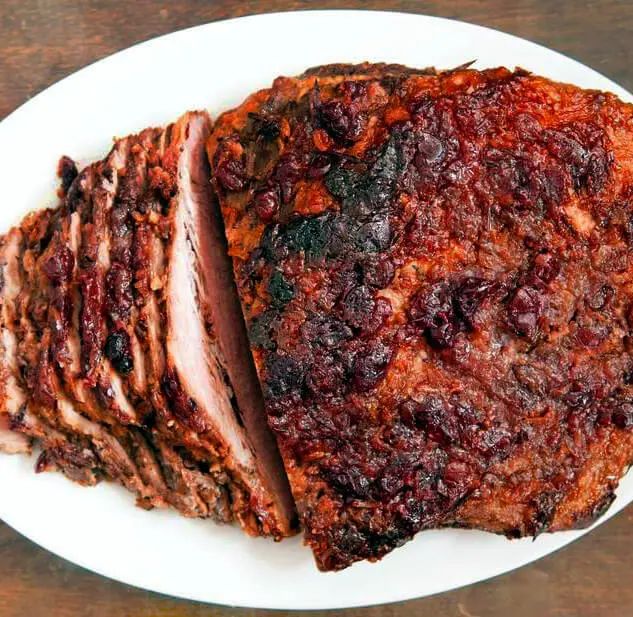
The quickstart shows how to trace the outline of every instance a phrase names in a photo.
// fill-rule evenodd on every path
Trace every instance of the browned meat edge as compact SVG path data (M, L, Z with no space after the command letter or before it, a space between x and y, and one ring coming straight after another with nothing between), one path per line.
M225 367L234 390L238 408L250 439L259 465L259 472L265 478L273 493L279 496L279 510L289 528L296 526L296 513L288 482L277 446L265 420L263 397L250 350L249 341L233 275L231 262L228 252L219 206L216 199L209 197L213 204L207 224L210 241L206 247L209 253L203 256L203 261L208 264L206 270L210 279L209 284L214 290L214 302L210 305L219 342L225 361Z

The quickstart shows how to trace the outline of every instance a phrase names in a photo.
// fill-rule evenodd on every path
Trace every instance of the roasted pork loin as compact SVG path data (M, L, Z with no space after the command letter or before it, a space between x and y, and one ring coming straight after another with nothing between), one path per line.
M60 161L64 198L59 208L32 214L3 237L0 252L3 285L0 318L2 357L0 388L4 403L0 426L0 447L7 451L29 451L33 439L40 448L37 470L59 469L76 481L91 485L103 478L113 479L135 493L141 507L172 506L187 516L211 517L223 522L238 521L249 534L280 538L293 533L294 512L282 465L262 413L243 417L237 405L252 409L251 398L261 402L261 395L246 390L239 370L255 372L247 352L239 368L227 367L223 347L234 357L232 316L217 304L225 295L218 272L230 273L230 264L222 253L224 242L212 208L209 169L204 147L212 127L207 113L189 113L164 130L153 129L116 141L108 157L78 172L70 159ZM238 302L233 302L237 324L243 324Z
M554 83L522 71L461 69L440 74L382 65L320 67L296 79L283 78L218 119L207 149L269 422L276 435L305 532L321 570L340 569L359 559L377 559L425 528L448 525L486 529L513 537L589 524L610 505L618 479L633 460L633 406L631 338L633 215L633 109L611 95Z
M70 158L60 161L62 205L29 215L0 242L0 451L39 452L37 470L57 469L84 485L111 478L133 492L143 508L171 506L185 515L238 523L250 534L281 538L295 532L294 498L305 535L321 570L338 570L360 559L377 560L424 528L451 526L481 529L516 537L588 525L610 506L619 479L633 460L633 287L633 109L612 95L558 84L519 70L414 70L396 65L320 66L297 78L281 78L211 124L206 112L190 112L165 129L150 129L116 141L107 158L78 171Z

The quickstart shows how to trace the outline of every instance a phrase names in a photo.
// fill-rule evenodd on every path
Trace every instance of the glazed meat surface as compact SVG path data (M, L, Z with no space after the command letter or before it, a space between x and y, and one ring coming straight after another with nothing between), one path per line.
M447 525L474 527L517 536L584 525L609 507L617 481L633 458L630 330L632 325L631 250L633 243L633 111L612 95L560 84L517 70L412 71L395 65L323 66L294 79L284 77L218 119L207 149L269 423L277 438L308 542L321 570L341 569L360 559L377 559L425 528Z

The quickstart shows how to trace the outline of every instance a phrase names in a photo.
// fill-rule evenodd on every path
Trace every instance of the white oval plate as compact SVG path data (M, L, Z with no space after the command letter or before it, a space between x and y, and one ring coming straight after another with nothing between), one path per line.
M518 65L545 76L583 86L612 91L628 101L632 96L598 73L566 57L532 43L493 30L439 18L392 13L340 11L273 14L219 22L171 34L125 50L72 75L31 100L0 124L0 178L4 196L0 216L0 229L5 229L29 210L53 202L54 172L59 155L66 154L84 160L104 154L112 137L170 121L188 109L207 107L215 114L237 104L254 89L267 86L278 74L294 75L313 65L335 62L386 61L421 67L449 68L477 58L477 67ZM145 512L133 506L133 498L118 487L104 484L92 489L79 488L56 473L34 475L32 458L0 456L0 518L46 549L95 572L146 589L194 600L240 606L293 609L341 608L403 600L433 594L492 577L539 558L571 542L586 532L568 532L515 541L480 532L446 530L425 532L378 564L360 563L339 574L318 573L309 552L297 537L278 544L262 539L250 539L235 528L218 526L208 521L188 520L166 511ZM617 499L601 523L633 500L633 474L622 481Z

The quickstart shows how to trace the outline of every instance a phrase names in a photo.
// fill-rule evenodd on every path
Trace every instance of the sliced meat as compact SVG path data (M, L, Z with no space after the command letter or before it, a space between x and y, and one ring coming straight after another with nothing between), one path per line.
M141 430L134 429L130 429L129 434L129 447L133 453L133 457L139 471L140 476L145 485L153 489L155 496L152 502L152 506L166 506L169 501L169 491L157 456L153 448L153 444L151 436Z
M53 372L49 364L39 362L41 357L48 358L45 347L43 354L40 348L43 333L46 328L47 304L41 293L34 293L33 283L36 277L38 255L50 240L49 227L53 225L57 218L54 211L46 210L26 217L21 226L23 246L18 259L18 269L21 285L15 304L15 330L18 343L16 356L18 365L17 380L27 397L11 421L11 429L37 440L43 451L38 467L40 471L52 468L58 468L71 478L83 483L94 484L100 476L100 463L92 451L89 442L83 437L61 428L56 412L50 376ZM86 463L85 469L81 469L80 460ZM43 340L46 346L50 341L50 336Z
M216 481L217 475L210 474L208 469L200 469L200 463L189 458L186 452L178 451L158 437L154 440L159 450L159 455L163 471L170 490L168 497L172 506L188 517L210 517L219 522L227 523L233 521L233 513L231 509L230 496L227 486L229 482L228 478L218 478L225 481L219 483Z
M0 450L9 453L30 452L30 440L27 436L11 430L11 422L16 416L26 401L26 395L19 382L17 358L17 344L15 332L15 301L21 289L21 280L18 260L22 245L22 236L19 230L13 228L0 241L0 281L1 285L0 326L0 356L2 360L0 368Z
M266 423L263 398L249 346L247 333L233 277L231 260L228 255L222 220L216 198L211 196L213 208L198 208L200 231L208 237L208 241L200 244L199 249L205 288L214 294L207 298L205 303L209 310L214 327L211 334L217 338L217 342L222 352L222 369L228 375L239 411L239 416L244 425L254 455L258 473L272 494L277 496L277 501L269 506L275 508L278 516L288 528L292 528L296 513L282 461L272 434ZM210 197L204 196L205 201Z
M141 400L145 397L147 384L145 360L136 331L139 307L142 303L143 296L137 293L135 274L147 270L147 257L143 252L143 246L137 246L138 240L142 243L145 238L143 232L137 233L137 228L142 227L146 206L144 198L146 190L147 153L143 143L150 141L157 131L151 129L131 139L126 168L121 173L116 194L110 213L110 265L106 276L105 309L110 321L110 326L105 344L105 353L114 368L123 379L130 399Z
M81 256L80 250L82 243L82 217L89 201L98 171L94 164L85 168L70 186L65 204L66 210L62 230L64 248L71 272L58 283L55 293L63 302L66 308L66 313L63 317L63 328L61 323L53 323L53 328L55 343L52 353L63 380L64 387L79 408L96 420L107 419L107 414L99 406L91 389L81 377L82 371L81 362L80 317L82 309L82 300L80 292L80 286L77 281Z
M60 372L67 392L78 410L90 417L96 423L104 422L110 425L110 435L105 437L106 442L118 451L122 448L112 441L117 435L119 441L126 444L125 449L129 454L129 458L137 464L141 480L149 489L141 489L142 501L145 505L163 505L162 498L166 490L156 461L140 435L127 433L114 421L106 406L101 406L102 396L97 398L98 391L91 389L81 377L79 332L81 303L79 285L75 284L79 273L78 263L82 242L81 221L98 171L95 166L88 166L71 186L65 203L66 213L61 225L59 244L52 246L51 254L44 266L51 282L51 306L53 310L52 330L54 339L52 354ZM96 448L103 453L104 432ZM144 497L148 490L153 492L153 501ZM130 487L137 489L142 485L138 483Z
M70 436L81 445L81 451L92 449L101 463L105 475L119 482L137 495L140 504L151 506L157 497L153 488L144 485L135 463L117 438L98 423L83 416L76 408L64 389L53 360L57 332L68 328L73 308L66 303L69 296L63 292L73 270L72 252L65 242L65 224L69 221L62 209L50 214L44 213L41 221L30 221L27 227L28 243L22 257L22 269L24 273L24 299L21 317L23 348L23 356L29 389L33 394L28 403L29 411L58 432Z
M233 518L226 506L226 490L218 490L204 456L197 456L203 462L196 462L182 445L176 453L172 444L192 443L199 446L199 438L190 430L187 437L179 431L168 409L168 405L161 391L160 382L164 369L164 319L159 304L160 289L163 283L165 264L163 232L159 224L162 219L162 205L155 188L145 181L144 191L138 194L130 204L134 221L134 252L133 257L134 307L136 323L134 327L139 345L139 356L143 356L151 412L157 414L155 421L159 428L152 431L147 437L159 462L168 487L165 500L188 517L213 517L224 523ZM134 141L144 150L134 153L138 160L144 160L149 170L159 169L167 146L170 132L170 128L163 130L147 129ZM206 483L217 488L214 490L202 489ZM200 465L207 470L199 470ZM187 465L182 456L188 459Z
M83 485L92 486L98 483L103 477L105 472L102 464L95 454L81 439L77 440L70 436L53 428L32 411L27 404L22 407L20 411L12 420L12 429L35 440L41 450L36 463L36 469L37 473L56 470L60 471L70 479Z
M237 520L248 533L283 537L294 532L294 511L276 450L262 415L261 397L245 345L244 325L234 289L221 288L230 280L228 262L222 259L222 229L211 199L210 174L204 147L212 126L206 113L191 113L163 130L153 129L116 141L108 157L78 172L70 159L60 162L64 182L61 207L27 217L20 228L24 239L17 253L22 286L6 297L15 297L17 347L12 371L24 395L12 404L18 420L9 424L11 441L31 436L43 449L37 469L60 469L81 482L92 483L105 476L135 493L142 507L171 505L187 516L210 517L222 522ZM11 345L4 345L3 363L11 369ZM7 388L11 371L0 382Z
M247 530L279 536L288 535L292 529L292 515L287 508L289 499L280 498L276 490L283 489L283 484L272 485L270 476L262 476L252 441L248 436L234 402L229 376L225 370L221 350L215 337L216 327L229 328L228 323L213 323L211 334L208 324L214 319L212 306L220 299L215 296L218 279L209 273L216 265L212 260L212 245L218 238L212 227L212 208L208 164L205 157L204 144L210 132L210 121L205 113L190 113L180 119L173 128L169 147L164 157L163 175L172 188L167 221L169 236L166 255L167 269L163 291L166 318L165 369L162 379L162 387L174 417L189 429L204 436L205 446L219 461L231 480L232 505L238 519ZM240 313L234 315L236 327L240 327ZM258 527L253 531L251 527L254 517ZM270 446L255 436L259 445Z
M112 209L117 193L121 173L125 168L129 152L130 140L126 138L116 142L106 160L101 164L88 202L82 214L82 241L80 251L78 280L81 294L80 331L82 366L83 376L88 384L95 389L101 403L115 419L124 424L137 424L138 420L135 408L127 398L122 380L104 353L107 334L107 325L104 319L106 276L111 266L110 254L112 237L110 226Z

